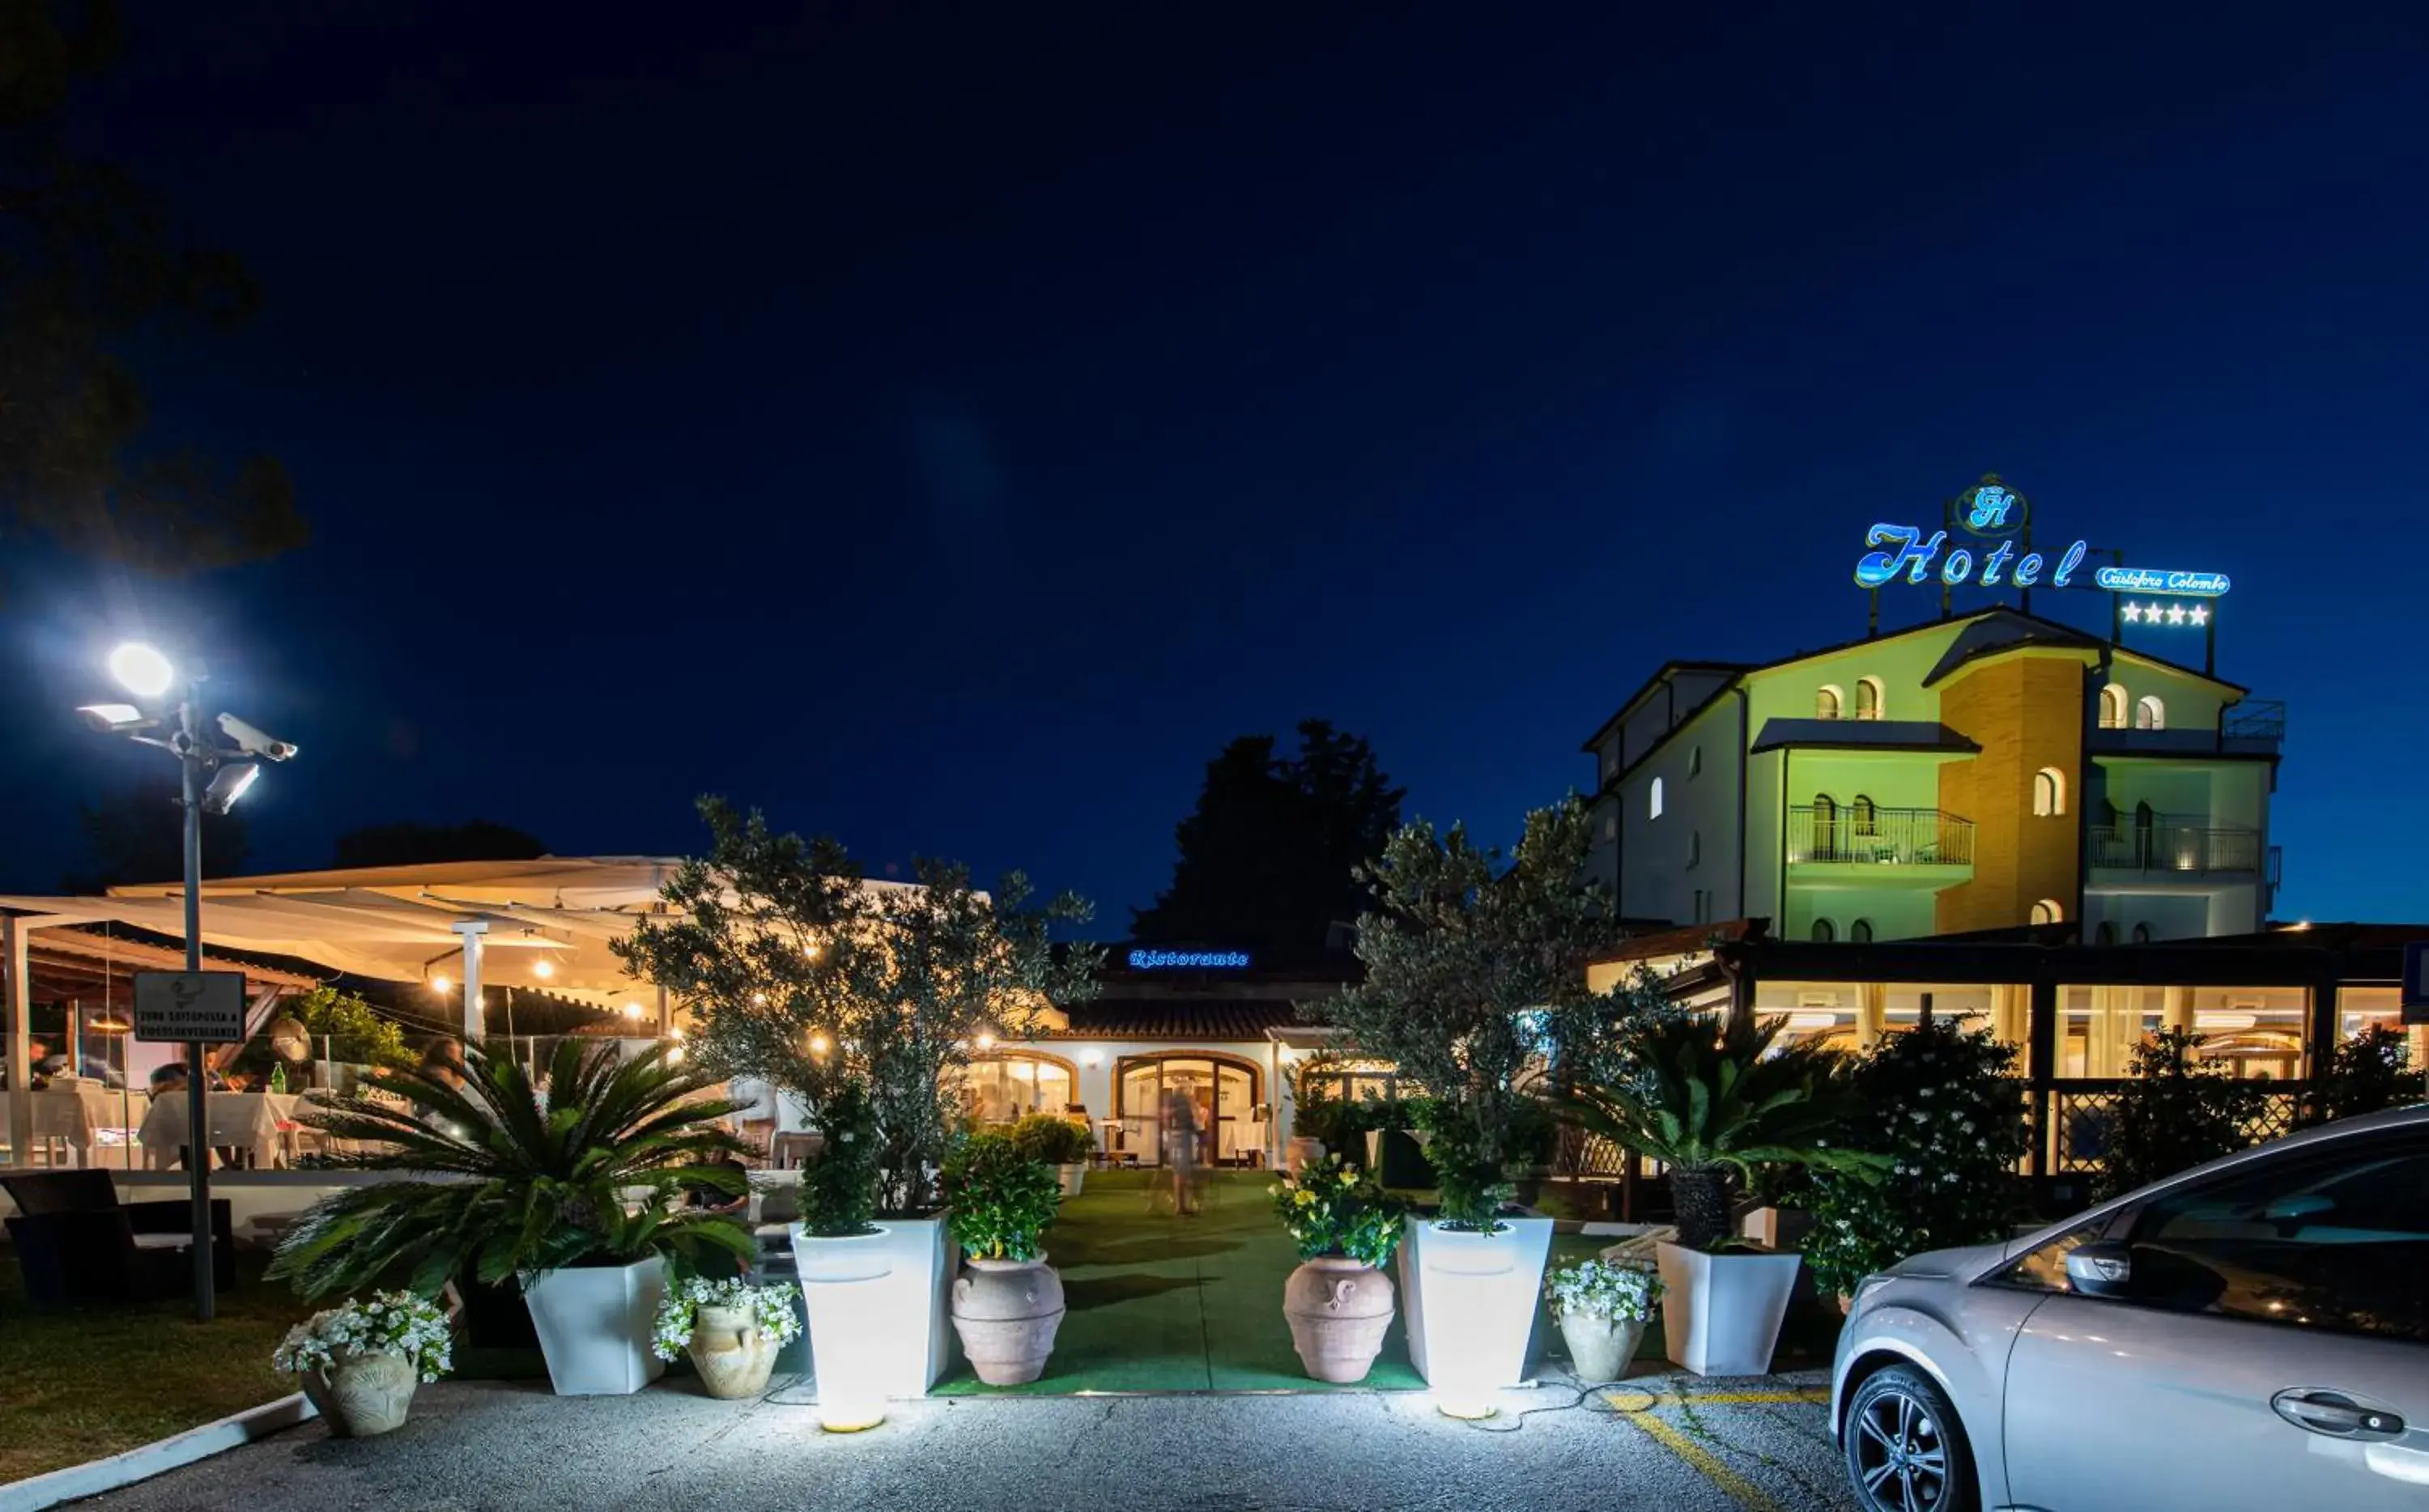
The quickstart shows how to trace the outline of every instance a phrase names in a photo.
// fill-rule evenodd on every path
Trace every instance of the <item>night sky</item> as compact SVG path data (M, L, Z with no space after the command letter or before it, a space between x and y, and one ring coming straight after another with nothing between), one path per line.
M1509 833L1522 810L1593 780L1578 743L1666 657L1764 659L1859 635L1866 606L1849 573L1873 520L1921 522L1987 469L2031 496L2043 537L2085 535L2144 565L2227 571L2220 671L2290 707L2277 809L2287 917L2429 919L2429 701L2419 686L2429 424L2429 41L2399 20L2339 21L2333 8L1915 8L1891 25L1832 8L638 5L223 4L139 7L131 57L79 104L80 139L126 161L250 260L271 304L242 337L156 367L156 406L174 432L280 451L319 534L308 550L260 567L163 587L57 563L4 610L8 882L47 889L78 856L72 804L143 756L85 732L67 709L105 693L97 657L124 627L208 649L222 702L305 748L254 792L255 869L325 864L335 834L361 823L487 817L534 830L558 853L681 852L697 838L689 798L713 790L850 842L876 869L931 852L1087 892L1115 929L1169 876L1171 831L1225 740L1318 715L1370 736L1416 813ZM2198 660L2198 636L2147 633L2136 644ZM2036 603L2096 626L2106 599ZM1929 614L1929 589L1891 597L1896 621Z

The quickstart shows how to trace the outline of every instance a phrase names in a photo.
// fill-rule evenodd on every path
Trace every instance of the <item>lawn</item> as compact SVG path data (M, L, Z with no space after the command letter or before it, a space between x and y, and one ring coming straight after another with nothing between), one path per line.
M296 1388L270 1367L271 1352L289 1327L314 1310L281 1286L260 1280L267 1255L240 1252L238 1286L219 1295L217 1320L207 1324L193 1321L190 1297L127 1307L41 1313L28 1308L12 1252L0 1252L0 1484L131 1449L287 1395Z

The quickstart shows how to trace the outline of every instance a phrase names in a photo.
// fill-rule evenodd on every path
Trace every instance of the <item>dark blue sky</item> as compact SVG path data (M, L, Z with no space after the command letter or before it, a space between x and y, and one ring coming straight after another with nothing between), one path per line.
M189 585L91 585L65 567L6 612L14 720L7 872L45 886L76 853L71 804L118 759L64 716L115 617L209 644L227 702L306 749L256 791L256 864L314 864L355 823L486 816L533 829L559 852L682 850L704 789L841 835L874 863L937 852L1089 892L1115 925L1161 884L1204 762L1228 737L1319 715L1370 735L1416 812L1507 831L1520 811L1592 776L1576 745L1664 657L1764 658L1860 633L1865 601L1848 575L1870 521L1914 518L1992 468L2034 498L2044 531L2125 547L2140 563L2231 572L2220 670L2291 706L2277 812L2289 915L2429 919L2429 794L2417 778L2429 711L2415 683L2429 400L2429 49L2416 25L2313 8L1917 8L1892 23L1828 8L1255 8L267 4L144 8L129 63L82 102L86 139L127 159L251 259L272 305L242 340L165 370L155 398L177 427L270 443L289 460L320 535L294 557Z

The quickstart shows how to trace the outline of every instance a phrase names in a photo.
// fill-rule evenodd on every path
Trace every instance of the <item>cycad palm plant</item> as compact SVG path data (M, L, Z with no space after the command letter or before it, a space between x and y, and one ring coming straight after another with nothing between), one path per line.
M462 1086L426 1069L389 1073L383 1084L409 1100L407 1108L362 1094L339 1099L300 1118L336 1139L368 1143L368 1152L331 1158L332 1167L415 1175L343 1191L315 1204L283 1240L270 1271L308 1298L366 1287L402 1268L412 1289L430 1295L459 1275L487 1283L578 1264L619 1264L658 1254L691 1266L720 1251L746 1263L753 1257L751 1234L735 1218L677 1208L686 1187L737 1192L744 1178L720 1161L743 1146L716 1123L740 1105L705 1094L716 1083L669 1062L662 1050L624 1060L614 1045L561 1041L548 1062L546 1097L515 1059L467 1048Z
M1554 1104L1572 1122L1665 1165L1676 1208L1680 1243L1698 1250L1716 1250L1727 1238L1731 1188L1765 1165L1793 1164L1860 1174L1878 1173L1882 1159L1840 1145L1854 1109L1843 1056L1809 1043L1775 1047L1784 1019L1773 1018L1759 1025L1738 1018L1717 1027L1710 1013L1648 1020L1628 1036L1625 1080L1576 1087Z

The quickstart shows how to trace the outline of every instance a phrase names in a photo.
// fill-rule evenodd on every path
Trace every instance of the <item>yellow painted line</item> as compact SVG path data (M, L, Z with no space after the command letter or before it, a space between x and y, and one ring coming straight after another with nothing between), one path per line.
M1620 1388L1604 1393L1605 1401L1617 1411L1631 1414L1642 1413L1659 1405L1717 1404L1721 1405L1743 1404L1826 1403L1829 1398L1826 1388L1700 1393L1688 1394Z
M1646 1413L1626 1413L1627 1420L1675 1453L1725 1493L1737 1501L1748 1512L1781 1512L1781 1508L1769 1496L1724 1464L1707 1449L1672 1425Z

